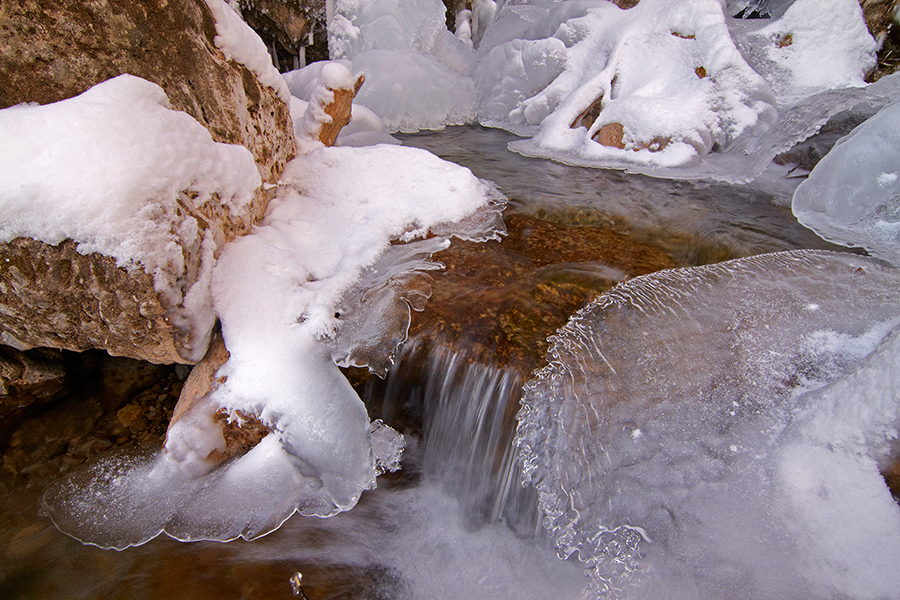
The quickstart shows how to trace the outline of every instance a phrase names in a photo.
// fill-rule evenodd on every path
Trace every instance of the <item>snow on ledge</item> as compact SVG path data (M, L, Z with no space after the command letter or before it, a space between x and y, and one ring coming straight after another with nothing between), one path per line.
M262 84L272 88L285 103L289 102L290 92L281 75L272 63L269 53L261 39L241 18L235 11L222 0L206 0L207 5L211 11L216 23L216 31L215 44L224 54L227 59L241 63L254 73Z

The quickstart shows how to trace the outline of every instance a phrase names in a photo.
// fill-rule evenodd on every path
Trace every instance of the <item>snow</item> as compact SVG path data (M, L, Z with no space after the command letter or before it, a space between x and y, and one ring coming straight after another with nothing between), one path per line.
M189 115L171 109L164 91L154 83L127 74L97 85L74 98L43 106L18 105L0 111L0 240L6 241L25 236L53 245L72 238L81 254L95 252L115 258L118 266L141 269L153 276L156 290L174 307L185 307L180 317L190 322L201 342L192 350L202 356L214 318L207 289L212 254L216 249L211 233L204 233L195 217L183 215L182 203L202 207L213 202L224 205L233 216L244 215L261 180L250 152L245 147L214 142L206 129ZM203 254L195 284L185 260L185 252ZM196 191L197 198L190 202L182 195Z
M354 102L379 114L388 131L413 131L421 129L439 129L446 125L467 123L473 119L474 86L467 74L472 60L471 49L444 28L444 5L438 0L379 0L368 2L353 0L339 0L336 4L335 17L329 25L329 46L331 58L350 61L350 71L365 73L367 81Z
M286 73L284 78L291 92L291 113L295 133L302 153L320 145L317 141L317 135L311 141L305 131L305 114L308 106L313 97L328 98L327 90L318 90L324 69L343 69L343 73L350 74L351 61L345 60L315 62L302 69ZM362 146L382 144L397 144L401 143L387 133L382 118L369 109L359 104L354 100L351 107L351 121L339 132L336 146ZM355 81L351 76L351 81L344 79L345 89L353 89ZM312 130L318 132L317 123Z
M898 439L897 353L900 349L900 273L874 259L827 252L796 251L644 276L618 286L583 309L553 337L548 365L527 385L517 435L521 465L540 493L545 520L562 555L576 553L594 574L589 598L768 598L889 598L900 588L900 512L878 471Z
M862 10L857 0L833 0L826 6L819 0L797 0L786 11L783 16L753 34L771 65L760 69L783 104L792 104L806 96L829 89L864 86L865 72L874 65L876 43L869 33L862 16Z
M255 74L260 83L273 89L284 102L289 102L290 93L281 75L274 66L270 55L264 43L254 30L247 25L228 3L223 0L206 0L207 5L212 13L216 28L215 44L223 53L226 59L240 63Z
M897 174L900 170L900 103L894 103L880 111L839 141L835 146L815 167L807 180L803 181L794 193L792 207L799 221L826 239L839 244L864 247L873 255L900 266L900 185Z
M504 199L493 186L474 177L471 172L418 149L384 145L361 148L321 147L288 163L264 221L251 232L225 246L213 270L210 289L230 359L216 374L225 381L172 426L163 456L134 464L115 488L103 482L107 466L97 466L97 492L86 506L82 488L64 483L45 503L59 528L87 543L116 548L142 543L163 531L178 539L253 539L278 527L293 512L324 517L352 508L382 470L396 465L403 438L385 426L371 427L365 407L338 368L337 362L385 371L398 344L405 339L412 310L420 310L431 291L418 272L438 268L427 258L447 245L451 234L474 240L494 239L502 226L499 215ZM252 414L274 431L249 453L217 468L205 458L225 443L210 417L220 407L232 415ZM90 514L115 515L98 528ZM138 503L144 506L137 522L130 514Z
M863 88L863 74L874 65L875 40L868 34L857 0L804 0L763 3L772 19L737 20L729 16L758 3L711 0L644 0L626 11L605 0L532 0L498 5L486 0L460 12L456 37L441 28L443 6L435 0L406 2L339 0L329 34L332 58L352 61L351 71L366 73L367 82L356 102L381 116L388 131L412 131L474 121L510 130L529 139L510 145L516 152L578 165L615 168L673 178L709 177L730 182L745 182L760 175L775 155L812 134L829 117L865 98L867 92L840 94L831 92ZM603 126L613 124L622 125L622 148L602 144L595 138ZM571 126L581 113L602 97L601 104L581 126ZM821 113L822 118L798 118L798 114Z

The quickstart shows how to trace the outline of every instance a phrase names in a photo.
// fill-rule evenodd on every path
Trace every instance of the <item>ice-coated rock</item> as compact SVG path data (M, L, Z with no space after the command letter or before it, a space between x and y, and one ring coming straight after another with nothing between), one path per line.
M794 251L642 276L616 287L587 306L553 337L548 364L526 385L516 442L525 477L537 487L545 523L562 555L577 554L593 573L589 598L889 598L900 585L900 512L877 469L886 467L898 434L897 356L900 351L900 272L879 261L854 255L813 251Z
M839 141L829 153L822 159L794 193L792 208L799 221L829 241L848 246L862 246L874 256L888 261L895 265L900 265L900 103L895 103L883 109Z

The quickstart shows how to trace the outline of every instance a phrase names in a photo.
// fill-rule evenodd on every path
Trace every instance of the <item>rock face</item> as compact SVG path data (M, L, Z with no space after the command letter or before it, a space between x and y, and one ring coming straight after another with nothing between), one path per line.
M66 372L60 363L59 357L54 355L54 351L48 350L25 353L8 348L0 347L0 420L19 409L37 401L49 401L64 395L70 387Z
M305 47L306 60L328 60L325 0L238 0L237 4L244 19L260 36L277 58L276 67L283 71L299 68L299 52Z
M234 216L222 205L190 206L191 195L185 195L185 217L192 216L214 232L218 248L251 228L263 216L270 196L265 183L275 183L287 162L297 153L288 107L271 88L261 85L253 73L237 62L227 60L215 44L216 25L204 0L94 0L90 2L25 0L0 3L0 81L0 109L24 102L49 103L76 96L96 84L126 72L162 86L175 110L183 110L206 127L216 142L240 144L251 150L263 182L247 215ZM119 268L106 256L78 254L69 240L53 247L32 240L19 239L0 247L3 285L0 289L0 335L4 343L21 349L40 346L79 350L99 347L113 354L162 363L193 363L197 352L193 333L174 324L170 314L179 310L153 292L153 281L144 271ZM197 274L201 253L184 248L189 272Z

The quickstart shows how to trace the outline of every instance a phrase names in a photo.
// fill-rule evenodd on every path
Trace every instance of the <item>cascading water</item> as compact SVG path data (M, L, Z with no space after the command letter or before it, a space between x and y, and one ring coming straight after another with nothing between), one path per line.
M381 418L389 422L404 422L412 414L421 418L422 474L427 481L436 482L449 494L459 501L465 523L472 529L503 521L521 536L539 538L542 533L534 489L519 485L519 473L512 441L524 377L514 369L502 369L479 361L466 353L439 344L431 348L422 340L413 340L404 347L400 359L390 371L385 382L374 386L380 389L380 394L373 390L369 398L381 396Z

